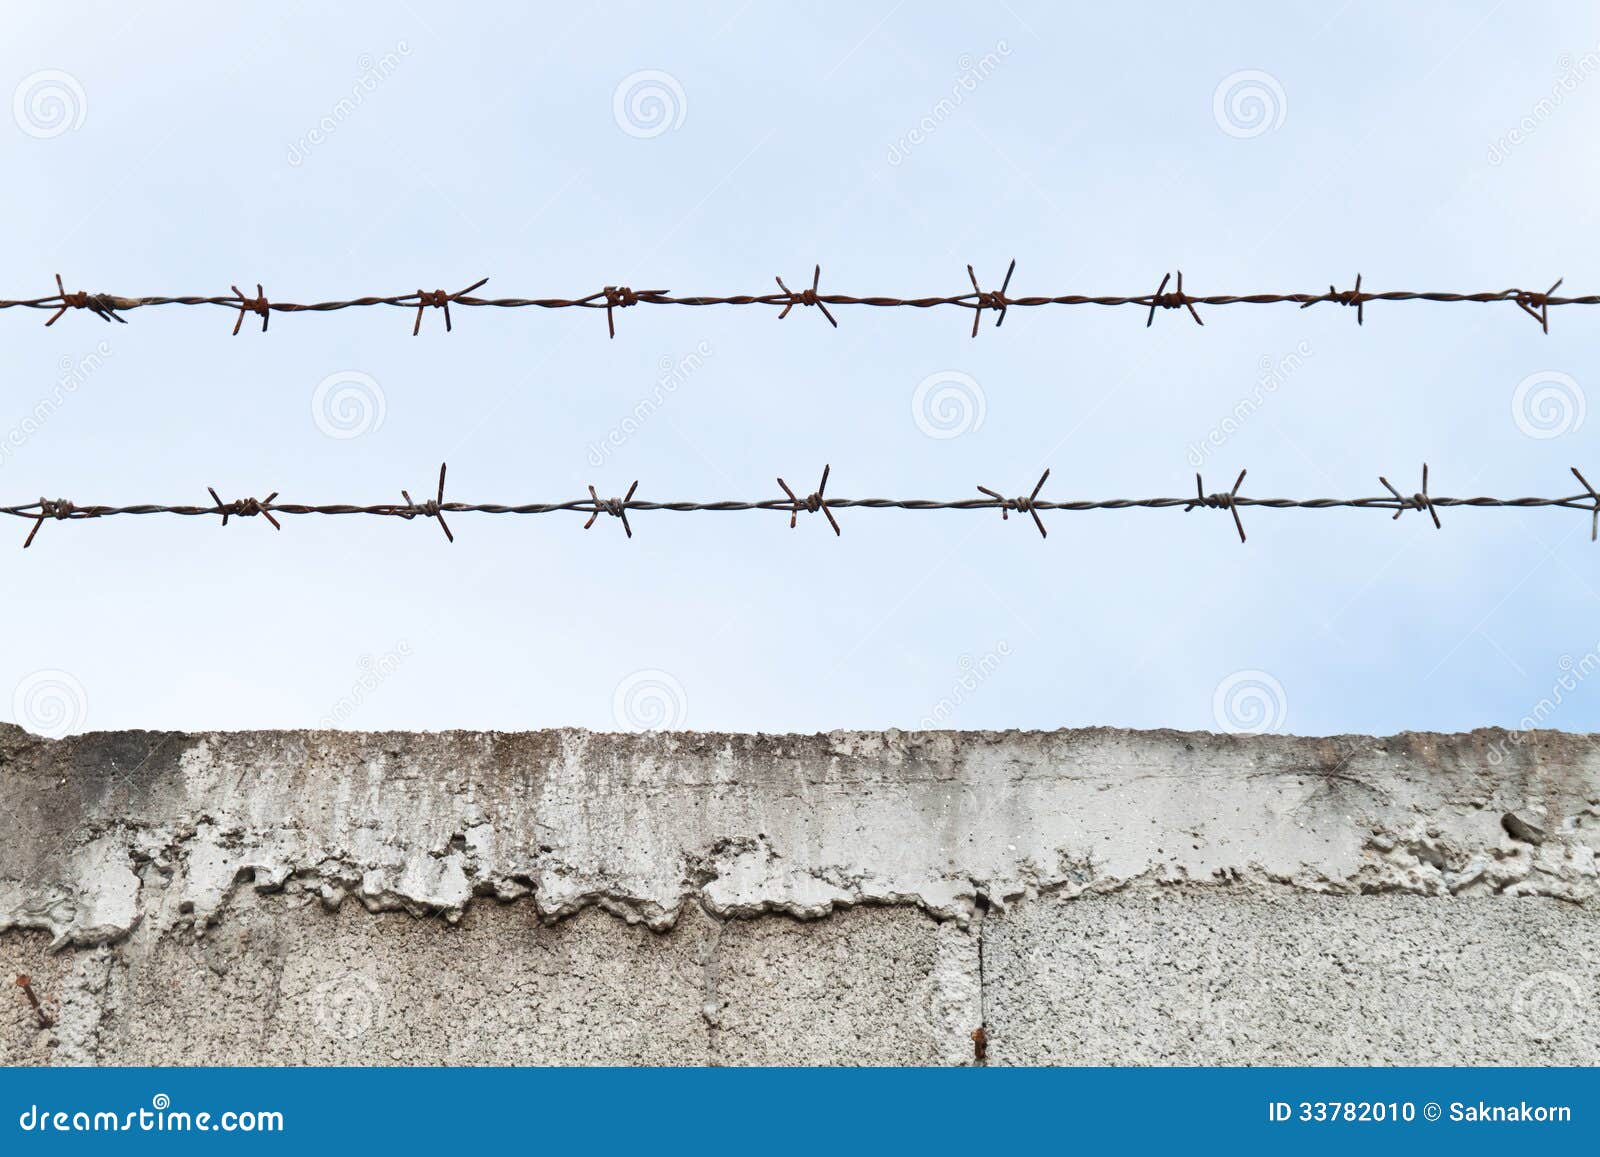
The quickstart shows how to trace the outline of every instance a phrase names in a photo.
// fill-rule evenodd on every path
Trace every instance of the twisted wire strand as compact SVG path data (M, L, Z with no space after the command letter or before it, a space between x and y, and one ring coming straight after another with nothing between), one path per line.
M46 522L137 516L219 517L225 527L231 519L260 516L280 530L279 516L362 516L436 520L450 542L455 540L445 516L463 514L510 515L587 514L586 530L603 514L620 519L628 538L634 533L628 515L642 512L717 513L776 511L789 514L792 528L802 513L822 513L836 534L843 533L833 512L855 509L911 511L999 511L1004 520L1012 513L1029 515L1042 538L1049 534L1042 513L1140 509L1223 510L1231 514L1241 542L1247 541L1240 510L1259 508L1285 510L1370 509L1390 512L1395 520L1408 511L1424 513L1440 528L1440 508L1567 508L1591 513L1591 540L1600 535L1600 495L1574 466L1570 471L1585 490L1571 495L1543 497L1447 496L1429 494L1428 467L1424 463L1420 489L1407 495L1380 476L1388 495L1303 498L1255 497L1240 493L1247 471L1241 471L1230 490L1207 492L1199 474L1194 495L1103 499L1048 499L1039 496L1051 473L1046 470L1028 495L1012 497L980 485L981 498L924 499L825 497L830 467L825 467L817 489L802 497L781 478L776 479L784 497L705 500L661 500L634 497L640 484L635 480L623 497L602 498L591 484L588 498L523 503L471 502L445 499L446 466L441 465L435 496L419 502L401 490L402 502L313 504L279 501L279 494L225 501L211 488L209 504L173 504L85 505L60 498L0 507L0 514L33 522L23 546L30 547Z
M1542 291L1516 288L1470 292L1390 290L1363 290L1359 273L1352 289L1341 290L1330 284L1326 292L1222 294L1190 294L1184 290L1183 275L1165 274L1154 292L1130 295L1078 294L1008 296L1008 290L1017 264L1012 260L999 290L984 290L971 264L966 267L973 290L957 294L909 297L822 292L820 264L814 267L811 286L796 291L776 276L777 292L728 295L675 295L667 289L638 290L613 284L577 297L481 297L473 294L490 280L485 277L456 292L440 289L302 303L270 300L259 283L253 297L234 285L231 294L127 296L67 289L57 273L57 293L33 298L0 299L0 307L51 311L45 325L51 326L69 310L85 310L108 322L127 323L124 315L138 309L168 306L222 307L237 313L232 332L237 335L247 316L259 316L264 333L273 314L334 312L354 308L385 307L415 310L413 335L419 333L427 309L441 310L447 332L453 329L450 307L467 308L605 310L610 336L615 337L615 310L642 305L697 307L776 307L782 320L796 307L815 307L834 328L839 324L830 307L916 308L955 307L973 311L972 336L976 336L984 311L994 312L998 328L1009 309L1054 306L1136 307L1147 311L1146 326L1152 324L1157 309L1186 310L1196 324L1204 324L1197 307L1291 304L1304 308L1320 304L1335 304L1356 309L1358 325L1364 323L1364 306L1376 302L1513 303L1548 332L1550 307L1600 305L1600 295L1556 296L1561 279Z

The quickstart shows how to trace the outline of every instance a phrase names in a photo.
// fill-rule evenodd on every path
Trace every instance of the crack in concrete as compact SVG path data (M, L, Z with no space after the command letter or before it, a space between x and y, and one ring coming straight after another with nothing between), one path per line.
M707 911L711 924L711 933L698 947L702 981L702 997L699 1012L705 1023L711 1065L721 1065L719 1035L721 1028L722 1002L719 992L722 940L726 921Z
M973 922L976 943L979 1013L979 1024L972 1034L974 1046L974 1063L978 1066L987 1066L990 1042L988 1022L988 984L985 955L985 940L987 920L990 906L986 895L980 889L975 898L976 916Z

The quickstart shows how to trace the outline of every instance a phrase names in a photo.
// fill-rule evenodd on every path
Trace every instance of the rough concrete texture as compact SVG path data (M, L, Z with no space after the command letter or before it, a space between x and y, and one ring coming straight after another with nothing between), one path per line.
M0 725L0 971L31 974L52 1024L41 1029L22 992L0 1003L0 1058L11 1063L973 1063L972 1029L987 1025L990 1063L1600 1063L1596 834L1600 827L1600 752L1582 735L1494 733L1314 739L1096 730L1047 733L603 734L112 733L52 742Z
M1207 1065L1432 1064L1593 1065L1600 1059L1600 911L1550 899L1447 898L1391 894L1362 896L1214 889L1207 891L1134 890L1067 901L1052 896L1015 907L985 927L986 1008L992 1054L1011 1063L1045 1065L1106 1063Z

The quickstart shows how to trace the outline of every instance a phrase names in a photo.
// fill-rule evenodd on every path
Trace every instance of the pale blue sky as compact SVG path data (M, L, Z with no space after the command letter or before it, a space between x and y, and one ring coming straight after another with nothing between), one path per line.
M991 283L1018 257L1012 292L1145 292L1178 267L1191 291L1369 289L1599 288L1600 17L1580 5L1496 4L1088 8L1001 3L487 7L470 16L432 5L14 6L0 50L6 251L0 296L88 291L226 293L230 282L294 300L490 283L485 293L577 296L606 284L754 294L823 266L825 289L910 295L961 292L968 261ZM1054 513L1047 542L1015 517L844 511L839 540L816 517L791 534L784 516L637 514L632 542L609 519L585 534L581 517L455 518L453 547L429 524L382 520L201 521L128 519L48 525L24 555L26 523L5 521L0 567L9 620L0 656L0 712L30 726L127 727L614 727L658 718L696 728L1218 726L1216 691L1240 671L1267 673L1273 726L1301 733L1514 725L1600 642L1600 554L1578 512L1446 510L1441 533L1413 514L1255 512L1241 547L1224 512ZM767 497L833 463L830 495L944 497L1026 492L1046 464L1056 498L1188 494L1196 445L1245 399L1260 403L1205 459L1208 489L1249 467L1248 492L1291 496L1379 494L1378 473L1411 490L1426 458L1437 494L1569 493L1571 464L1600 474L1600 414L1533 438L1516 421L1512 398L1530 374L1566 374L1580 399L1600 386L1600 311L1556 310L1548 337L1512 306L1378 305L1366 311L1247 306L1145 320L1137 310L1019 310L972 341L966 312L841 309L836 332L814 311L630 309L609 342L601 314L456 310L454 334L397 310L275 317L267 335L221 310L139 310L126 326L3 310L1 428L0 500L205 502L205 492L370 503L426 491L447 458L453 498L514 501L619 494L637 477L642 498ZM929 438L912 412L918 383L943 372L968 375L983 397L983 422L953 438ZM329 438L312 413L319 382L348 370L377 383L383 423L355 438ZM625 129L614 109L618 85L641 70L668 74L673 123ZM1217 87L1241 71L1268 74L1266 131L1217 119ZM1596 728L1594 688L1579 683L1547 723L1569 731ZM36 429L27 420L70 362L97 364ZM594 446L652 397L662 403L596 466ZM664 392L658 368L694 354L698 367ZM1263 392L1260 366L1293 356L1295 368Z

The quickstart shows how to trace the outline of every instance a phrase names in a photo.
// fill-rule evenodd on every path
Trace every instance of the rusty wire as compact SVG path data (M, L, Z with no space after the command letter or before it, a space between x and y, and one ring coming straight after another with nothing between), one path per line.
M633 536L629 512L715 512L778 511L789 514L791 529L797 526L800 513L823 513L836 535L843 533L833 511L856 508L913 511L999 511L1005 521L1011 512L1029 515L1042 538L1049 534L1040 512L1140 509L1223 510L1230 513L1241 542L1247 541L1240 510L1254 507L1309 510L1345 508L1392 511L1395 520L1408 511L1424 512L1439 529L1441 509L1456 507L1522 508L1559 507L1591 513L1591 541L1600 533L1600 495L1574 466L1572 473L1585 490L1562 497L1450 497L1429 494L1428 467L1423 464L1420 490L1407 495L1380 475L1388 495L1353 498L1256 498L1240 493L1247 471L1241 470L1229 490L1208 492L1198 473L1194 496L1174 497L1051 500L1038 497L1051 473L1046 469L1028 495L1007 498L1000 490L977 486L983 497L946 500L824 497L831 467L824 466L817 489L802 497L780 477L776 481L784 496L749 500L661 501L634 497L640 484L635 480L622 497L602 498L592 484L587 498L513 505L445 500L446 467L441 465L435 495L419 503L402 489L403 502L369 505L280 503L276 490L265 497L224 501L209 487L210 505L81 505L62 498L0 508L0 514L32 521L23 548L31 546L46 521L73 521L117 516L160 515L220 518L224 527L231 519L260 516L281 531L280 515L355 515L436 520L449 542L455 537L443 516L462 513L531 515L567 512L588 515L582 529L590 529L602 514L617 518L628 538Z
M328 312L361 307L391 307L415 311L413 336L419 333L427 309L440 309L447 333L453 329L450 307L475 308L604 309L610 336L615 337L615 310L642 305L776 307L781 321L797 306L816 308L835 329L839 324L829 307L851 306L927 308L949 306L973 310L972 337L976 337L984 311L994 312L998 329L1010 309L1050 306L1130 306L1147 310L1146 327L1153 323L1157 309L1186 310L1196 325L1204 324L1197 307L1291 303L1303 308L1325 303L1355 308L1358 324L1364 324L1364 307L1372 302L1513 303L1548 332L1550 307L1600 305L1600 295L1555 297L1561 279L1542 292L1517 288L1465 293L1434 291L1364 291L1359 273L1352 289L1340 290L1331 284L1326 293L1191 294L1184 289L1183 274L1164 274L1154 292L1129 296L1066 294L1050 296L1008 296L1016 263L1013 259L998 290L983 291L971 264L966 267L972 291L950 296L896 297L823 293L820 288L820 265L815 266L810 287L796 291L776 276L777 293L723 296L675 296L666 289L639 290L610 284L584 296L540 298L472 296L489 278L453 292L440 289L308 303L269 301L260 283L253 298L233 284L231 295L155 296L126 297L115 294L66 291L60 275L56 275L57 293L32 299L0 300L0 309L21 308L52 311L45 324L50 327L70 309L85 310L107 322L127 323L123 315L137 309L164 306L218 306L236 312L233 333L237 335L248 313L261 317L263 333L273 313Z

